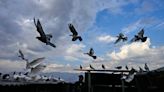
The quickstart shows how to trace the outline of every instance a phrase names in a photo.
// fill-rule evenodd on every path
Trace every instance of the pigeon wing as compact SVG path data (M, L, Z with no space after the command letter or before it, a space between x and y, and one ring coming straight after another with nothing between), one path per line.
M44 32L41 24L38 18L37 23L35 21L35 17L34 19L34 23L37 29L37 30L39 33L41 37L46 37L45 33Z
M73 34L74 35L78 35L77 31L76 30L72 24L69 24L69 28L70 30Z
M29 66L34 67L42 62L45 58L46 57L40 57L42 58L38 58L29 63Z
M118 38L115 42L115 44L119 42L121 39L119 36Z
M56 48L56 45L50 42L49 41L49 45L55 48Z
M144 34L144 29L143 29L138 33L138 37L142 38Z

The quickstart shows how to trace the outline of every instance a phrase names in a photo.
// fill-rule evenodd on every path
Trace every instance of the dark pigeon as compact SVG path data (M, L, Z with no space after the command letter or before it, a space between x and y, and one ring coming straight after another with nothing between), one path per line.
M57 46L52 43L50 41L52 37L52 35L50 34L45 34L43 30L42 26L38 18L37 22L37 24L34 17L34 23L37 29L37 31L40 35L40 37L36 37L38 40L44 43L46 43L46 45L49 45L55 48Z
M122 66L116 66L118 67L114 67L117 69L122 69Z
M95 68L93 68L90 64L90 68L93 70L95 70Z
M78 33L75 28L72 24L68 24L69 28L72 33L73 34L69 36L72 36L72 41L76 41L78 38L80 42L81 40L82 42L82 37L78 35Z
M87 53L83 53L88 55L94 59L96 59L98 57L94 55L94 52L93 48L90 48L90 51Z
M144 67L146 71L149 71L149 66L148 68L147 64L146 62Z
M82 66L80 64L80 68L82 71Z
M102 63L102 69L106 70L104 69L106 69L104 65Z
M141 39L141 42L145 42L147 39L147 37L144 37L144 29L142 29L138 34L134 36L134 38L130 41L133 42L140 41Z
M121 39L124 43L125 40L126 42L128 38L124 36L123 32L122 34L121 32L118 37L117 35L117 41L116 39L115 44L121 41Z

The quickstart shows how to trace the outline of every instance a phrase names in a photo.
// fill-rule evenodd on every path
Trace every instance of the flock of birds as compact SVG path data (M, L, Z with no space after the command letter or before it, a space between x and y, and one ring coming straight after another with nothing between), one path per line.
M36 37L38 40L46 44L47 45L49 45L55 48L56 48L56 45L55 44L51 42L51 40L53 36L50 34L46 34L43 29L41 23L39 19L37 19L37 22L34 17L34 23L37 30L37 32L41 35L38 37ZM33 64L40 62L43 58L44 60L44 57L40 58L39 58L35 60L30 63L29 63L27 59L25 59L23 53L22 54L21 50L19 50L20 56L21 58L27 62L26 67L27 68L31 68L31 70L35 70L35 68L40 67L38 68L42 67L46 67L44 64L44 66L40 64L39 64L35 67L30 67L32 63ZM69 29L72 34L69 36L72 36L72 41L77 41L75 40L83 41L82 37L79 35L77 31L73 25L74 24L69 23L71 24L68 24ZM148 37L144 36L144 29L141 29L141 31L139 31L137 35L133 35L135 36L131 39L131 42L135 42L139 41L144 42L148 39L146 38ZM122 40L124 42L128 40L128 37L123 34L124 33L119 33L119 35L115 37L117 37L117 38L115 42L113 43L116 44ZM86 53L83 54L85 54L93 58L93 59L97 59L97 57L94 52L93 48L89 48L91 49ZM105 67L106 66L102 65L102 68L105 69ZM91 66L90 64L90 68L93 69L95 69ZM80 64L80 69L82 69L82 67ZM119 67L118 68L119 70Z
M19 56L22 60L26 61L26 68L24 68L31 71L26 73L23 75L33 74L37 73L41 71L46 68L46 65L45 65L41 63L45 58L46 57L42 57L32 60L30 63L29 61L24 55L22 51L20 49L19 52ZM40 36L35 38L42 42L55 48L56 48L56 45L55 44L51 42L51 40L53 36L50 34L46 34L43 29L41 23L39 19L35 20L35 17L34 20L34 24L36 28L37 32L41 35ZM72 37L72 41L76 41L79 40L80 42L83 41L82 37L79 35L77 31L73 25L73 24L69 23L71 24L68 24L69 29L72 34L70 36ZM131 38L131 42L142 41L140 42L145 42L147 39L148 38L144 36L144 29L142 29L137 35L136 34L132 40ZM113 43L116 44L122 40L124 42L128 40L128 36L127 38L123 33L121 33L117 36L117 40ZM97 57L94 52L93 48L90 48L90 49L87 53L83 53L89 56L94 59L97 59ZM90 69L96 70L95 69L90 63ZM118 69L120 69L123 67L121 66L119 66L114 68ZM102 63L102 69L106 69L104 65ZM80 64L80 69L84 69L83 68ZM143 70L140 66L140 71L144 71ZM146 70L150 70L147 68L149 67L145 68ZM128 70L128 68L126 65L126 69ZM16 75L14 71L14 76ZM145 65L147 66L146 63ZM21 75L20 73L19 75ZM132 69L133 71L133 68Z

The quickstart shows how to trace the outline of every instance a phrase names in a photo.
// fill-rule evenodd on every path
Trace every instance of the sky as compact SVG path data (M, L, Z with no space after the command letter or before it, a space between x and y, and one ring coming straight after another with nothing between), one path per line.
M45 57L45 60L42 62L48 67L42 72L77 72L72 69L79 69L79 66L82 65L84 69L89 69L89 64L90 64L97 69L101 69L101 65L104 64L107 69L113 69L117 66L123 66L128 65L130 69L132 67L138 69L139 66L143 68L146 62L151 70L159 68L164 66L164 35L164 11L164 0L0 0L0 36L0 52L0 72L24 71L26 62L22 60L18 57L18 50L21 49L25 56L27 58L32 61L33 60L40 57ZM54 35L51 41L58 47L54 48L43 43L35 38L39 35L37 31L33 22L34 17L40 20L45 33ZM84 38L82 42L78 41L72 42L70 36L71 32L69 30L68 26L69 22L73 24L81 37ZM143 27L145 31L144 35L148 37L147 41L143 43L141 42L137 42L131 43L130 41ZM116 37L119 33L124 33L128 38L128 42L119 42L118 44L114 44ZM82 53L88 52L91 47L93 48L98 58L96 60Z

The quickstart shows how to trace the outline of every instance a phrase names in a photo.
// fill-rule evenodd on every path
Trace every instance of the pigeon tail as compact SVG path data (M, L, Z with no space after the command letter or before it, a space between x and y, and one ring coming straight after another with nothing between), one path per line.
M145 42L147 39L147 37L144 37L140 40L143 42Z
M96 60L97 56L92 56L94 60L95 58Z
M82 39L80 35L79 37L76 37L80 40L78 41L82 41Z

